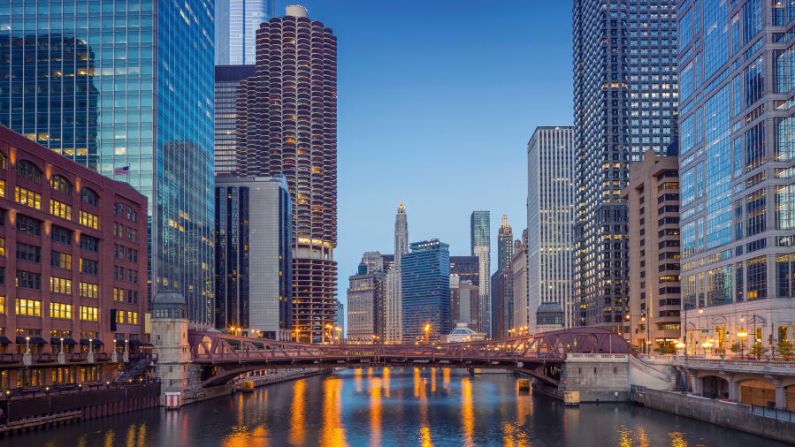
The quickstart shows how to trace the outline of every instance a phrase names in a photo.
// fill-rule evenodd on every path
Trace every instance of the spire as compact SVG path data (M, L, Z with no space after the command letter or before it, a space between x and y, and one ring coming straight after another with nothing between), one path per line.
M502 218L501 228L506 228L509 226L508 222L508 218L506 214L504 214L503 213Z
M404 202L402 201L400 201L398 209L398 213L405 213L405 209Z

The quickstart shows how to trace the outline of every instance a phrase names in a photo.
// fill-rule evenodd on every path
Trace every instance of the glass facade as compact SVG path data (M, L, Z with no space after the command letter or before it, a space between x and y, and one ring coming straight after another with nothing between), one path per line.
M411 253L404 255L401 262L402 282L402 308L403 342L413 342L426 336L425 329L426 324L430 324L428 336L432 339L437 339L442 335L448 334L451 329L450 266L449 245L441 242L435 238L429 241L416 242L410 244Z
M189 0L178 5L150 0L119 2L107 0L56 0L42 1L8 0L0 3L0 123L75 161L112 178L129 183L149 198L152 295L159 290L177 290L188 298L190 319L211 325L213 313L212 238L213 65L214 3L209 0Z
M239 83L243 80L254 75L256 70L254 65L236 65L234 66L216 66L215 70L214 127L215 137L214 144L215 148L214 159L215 174L231 174L237 171L236 157L237 159L236 128L237 124L236 97Z
M256 55L256 39L255 34L261 23L265 22L275 14L275 0L216 0L215 19L215 65L254 65Z
M676 133L677 87L677 25L675 0L630 0L619 2L604 0L575 0L573 11L574 82L577 209L575 232L575 287L579 325L600 326L619 332L627 332L628 269L627 208L622 192L628 183L629 163L639 161L646 151L664 152Z

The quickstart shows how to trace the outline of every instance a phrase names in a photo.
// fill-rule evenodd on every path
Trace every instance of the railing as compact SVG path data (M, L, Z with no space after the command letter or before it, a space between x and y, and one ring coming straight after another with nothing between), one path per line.
M757 372L780 373L790 375L795 375L795 362L775 361L765 361L741 359L714 359L674 356L671 361L673 365L687 367L709 369L716 369L747 372Z
M795 412L780 409L764 407L751 406L751 410L752 414L775 419L787 422L795 422Z
M596 353L567 353L567 361L574 361L597 360L609 361L618 362L624 362L628 360L629 355L627 354Z

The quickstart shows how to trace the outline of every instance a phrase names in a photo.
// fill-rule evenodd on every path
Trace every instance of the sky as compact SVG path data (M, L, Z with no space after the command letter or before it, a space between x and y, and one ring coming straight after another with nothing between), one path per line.
M331 27L338 39L338 244L335 254L339 269L338 298L346 304L348 276L354 274L364 251L392 253L395 212L400 200L407 207L410 242L436 238L450 245L450 255L469 255L469 217L472 210L483 209L491 211L492 273L496 265L496 237L502 214L507 214L516 239L526 227L527 143L537 125L572 125L571 0L422 0L295 0L309 9L309 17ZM277 12L282 15L287 1L277 1Z

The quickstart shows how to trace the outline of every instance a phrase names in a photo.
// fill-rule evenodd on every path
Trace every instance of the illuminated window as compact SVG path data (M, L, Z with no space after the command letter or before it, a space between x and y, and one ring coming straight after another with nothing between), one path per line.
M5 185L5 180L1 179L0 180L0 197L5 197L5 189L6 183Z
M124 324L125 320L124 319L124 311L118 311L116 314L116 323L120 324Z
M127 323L130 324L137 325L138 323L138 312L128 311L127 314Z
M99 285L85 282L80 282L79 286L80 290L80 295L81 297L97 299L98 297L98 286Z
M4 296L0 296L0 314L5 314L5 309L6 297Z
M71 270L72 258L71 254L55 251L51 251L51 266L67 270Z
M72 317L72 305L68 304L51 302L50 305L50 318L71 319Z
M50 181L50 186L54 191L58 191L64 194L71 195L72 189L71 183L65 178L59 175L54 175Z
M113 301L116 302L124 302L124 290L122 289L114 288L113 291Z
M5 256L5 239L1 237L0 238L0 256Z
M15 201L20 204L26 206L36 209L41 209L41 195L30 190L16 186L15 189Z
M79 214L79 223L84 226L94 229L98 229L98 217L91 213L81 210Z
M66 294L71 295L72 291L72 280L64 278L54 277L50 277L50 289L52 293Z
M50 199L50 214L63 219L72 221L72 207L64 203Z
M90 306L80 306L80 320L87 321L98 321L98 308Z
M16 301L16 314L19 316L24 316L41 317L41 302L37 300L27 299L19 299L19 297Z

